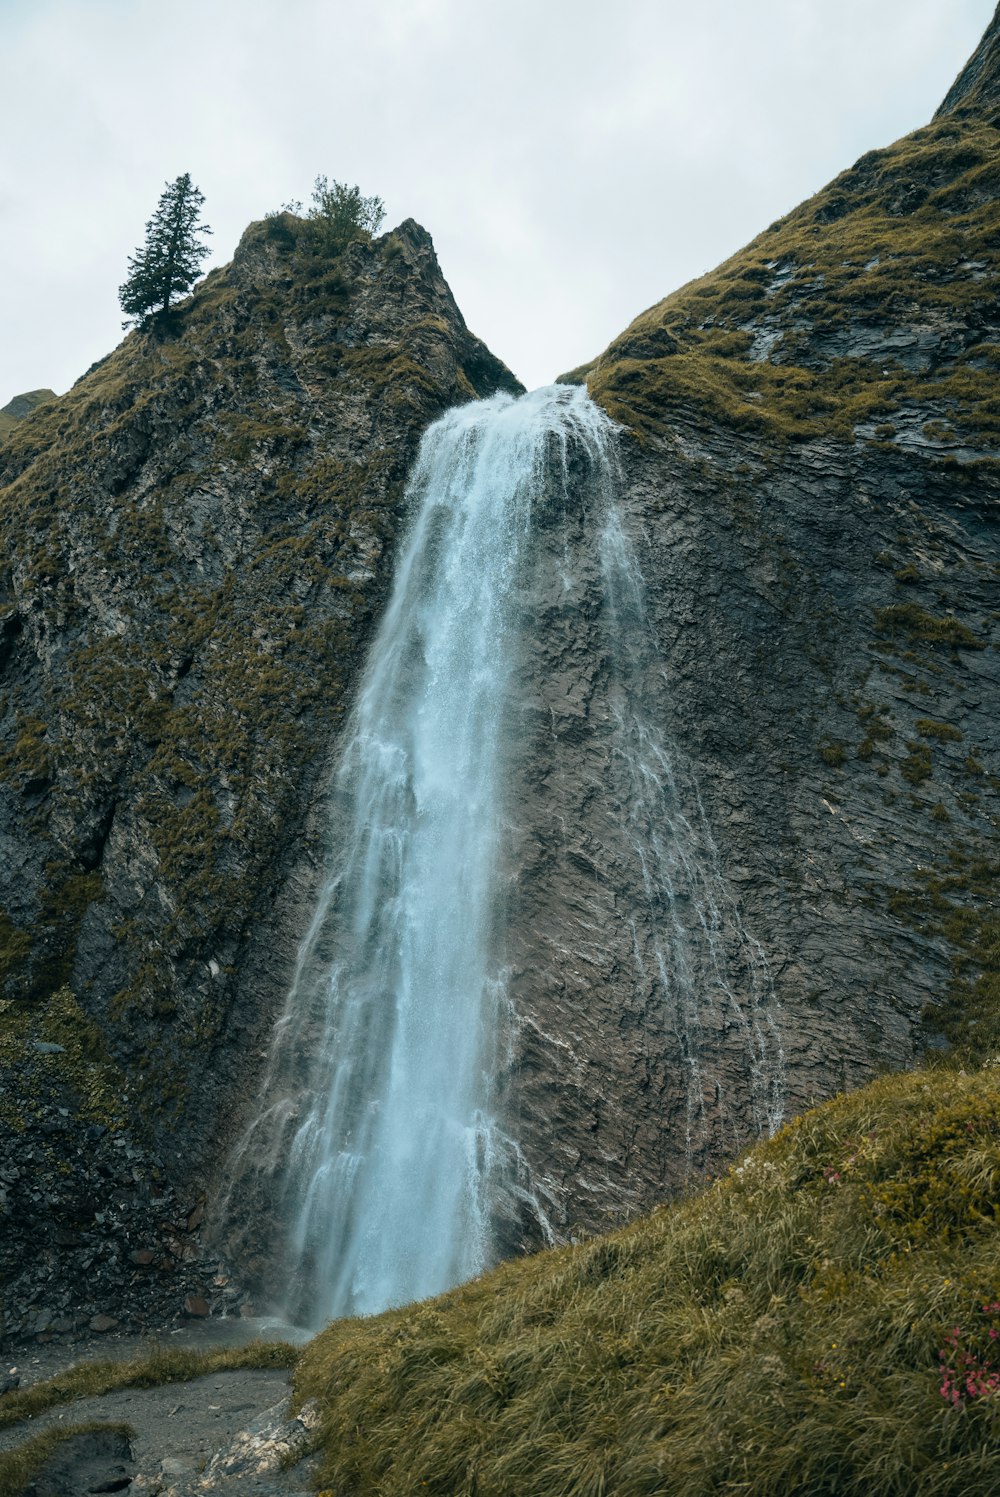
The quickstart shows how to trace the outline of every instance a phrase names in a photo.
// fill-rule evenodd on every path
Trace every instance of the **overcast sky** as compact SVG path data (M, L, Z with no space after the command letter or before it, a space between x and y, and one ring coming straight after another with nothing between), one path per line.
M468 323L530 388L595 355L643 308L717 263L860 156L927 121L987 26L995 0L412 0L0 0L0 406L15 393L46 385L61 392L121 338L117 290L165 182L188 170L205 195L214 264L230 259L245 224L292 198L306 199L319 172L384 198L387 227L413 216L433 234L440 261Z

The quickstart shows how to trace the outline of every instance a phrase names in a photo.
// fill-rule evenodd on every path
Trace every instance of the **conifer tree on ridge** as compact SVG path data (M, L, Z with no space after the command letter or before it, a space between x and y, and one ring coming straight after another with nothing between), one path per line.
M201 263L209 249L198 238L212 232L208 226L198 222L204 195L193 185L189 172L166 184L156 211L147 224L145 243L128 262L129 276L119 289L120 304L127 317L122 327L139 326L153 312L166 319L172 299L187 294L197 279Z

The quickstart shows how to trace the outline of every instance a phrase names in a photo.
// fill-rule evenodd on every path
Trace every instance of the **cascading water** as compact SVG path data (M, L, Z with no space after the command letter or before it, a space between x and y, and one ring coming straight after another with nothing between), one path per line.
M692 769L668 743L646 699L651 678L659 677L669 690L648 615L644 582L634 549L623 528L620 508L613 498L608 504L600 539L601 564L612 666L611 709L614 716L621 821L639 867L648 923L653 932L651 954L664 1011L685 1076L685 1153L690 1163L708 1131L708 1094L721 1088L706 1068L705 1014L721 1015L737 1024L745 1057L753 1129L757 1134L773 1133L783 1117L783 1054L775 1019L772 983L762 947L744 928L735 900L719 869L718 855ZM640 975L648 959L635 944L633 955Z
M332 833L340 849L300 954L296 976L276 1037L268 1092L279 1097L252 1129L243 1154L265 1147L284 1174L284 1209L292 1221L290 1278L299 1285L289 1312L316 1321L375 1310L435 1293L481 1270L490 1259L490 1215L504 1143L490 1111L490 1078L503 996L497 941L497 865L504 818L504 779L513 751L507 704L519 646L517 586L530 536L532 511L575 440L598 452L608 424L582 390L553 386L515 401L505 395L453 409L426 432L408 491L415 518L400 558L389 605L372 649L333 787Z
M514 400L504 395L452 409L426 432L407 492L413 516L381 627L373 643L332 786L328 872L274 1041L263 1109L238 1149L232 1174L275 1181L271 1199L288 1230L283 1249L288 1316L312 1324L426 1297L477 1273L492 1260L492 1219L519 1198L548 1229L518 1147L495 1116L494 1079L503 1062L509 1013L504 972L504 848L520 743L514 702L520 654L538 626L524 605L524 582L533 561L533 516L545 505L571 507L573 482L583 471L600 555L610 699L621 832L641 870L666 1034L674 1034L688 1092L686 1148L698 1130L704 1086L699 1010L706 1003L727 1003L744 1030L757 1128L772 1126L779 1109L775 1048L759 1015L766 970L741 928L721 877L703 813L693 820L679 809L676 765L654 723L645 688L656 658L636 556L621 525L613 424L578 387L555 386ZM741 1004L725 970L734 929L755 974ZM576 607L567 551L563 606Z

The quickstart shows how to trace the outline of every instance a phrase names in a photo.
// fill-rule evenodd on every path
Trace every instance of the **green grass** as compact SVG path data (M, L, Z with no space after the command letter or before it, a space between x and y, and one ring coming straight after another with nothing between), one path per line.
M245 1346L200 1352L183 1349L158 1349L149 1354L123 1361L99 1360L81 1362L47 1380L8 1394L0 1402L0 1427L33 1417L52 1407L83 1398L102 1395L126 1388L148 1388L176 1382L184 1382L213 1373L243 1369L291 1368L297 1360L298 1351L287 1343L254 1341Z
M59 1447L81 1435L99 1432L117 1433L131 1439L134 1432L128 1424L111 1424L92 1421L46 1431L31 1438L9 1451L0 1453L0 1497L23 1497L24 1489L38 1474L43 1465L58 1452Z
M950 438L995 446L1000 438L1000 411L996 375L1000 350L990 344L940 360L923 372L908 370L877 345L886 328L981 320L996 298L1000 272L1000 137L994 123L972 115L944 117L860 161L714 271L676 291L635 319L599 358L563 377L587 383L593 397L641 439L667 435L679 415L790 442L828 434L850 438L860 424L868 425L875 440L893 443L896 414L911 406L936 418L923 424L926 438L944 443ZM872 331L872 351L849 357L837 354L837 338L860 327ZM770 346L765 357L751 358L755 336L763 334Z
M986 1378L1000 1363L991 1332L1000 1332L1000 1073L989 1068L974 1076L931 1070L882 1080L804 1115L698 1195L601 1239L515 1261L439 1299L374 1318L335 1323L306 1348L294 1379L297 1399L317 1398L321 1407L321 1485L360 1494L434 1493L449 1497L595 1497L663 1492L675 1497L730 1493L842 1497L1000 1493L1000 1396L943 1397L944 1370L968 1354Z

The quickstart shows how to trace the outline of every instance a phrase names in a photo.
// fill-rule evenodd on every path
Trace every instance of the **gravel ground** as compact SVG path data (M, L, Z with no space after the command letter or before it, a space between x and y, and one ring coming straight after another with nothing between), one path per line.
M135 1432L128 1451L108 1439L82 1439L55 1460L35 1489L38 1497L81 1497L101 1489L179 1497L204 1491L253 1493L258 1497L287 1497L312 1491L307 1461L286 1472L274 1469L283 1443L305 1444L306 1430L290 1421L287 1409L290 1375L286 1370L247 1370L218 1372L187 1382L149 1389L126 1389L69 1403L0 1430L0 1452L46 1429L93 1420L130 1424ZM114 1334L72 1347L42 1346L0 1366L2 1373L14 1372L24 1388L82 1360L101 1358L124 1359L151 1349L155 1338ZM301 1334L272 1322L223 1320L182 1327L156 1338L161 1346L206 1349L243 1344L253 1338L299 1340Z

